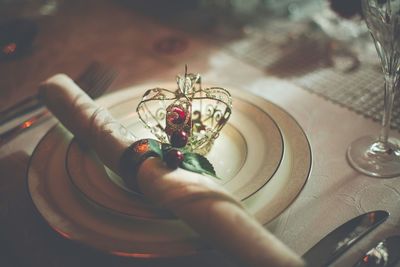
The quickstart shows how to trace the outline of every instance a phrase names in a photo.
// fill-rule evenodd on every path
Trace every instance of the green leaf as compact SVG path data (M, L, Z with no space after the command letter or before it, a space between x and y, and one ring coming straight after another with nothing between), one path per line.
M217 176L213 166L205 157L199 154L190 152L185 152L184 155L184 159L181 165L182 168L197 173L209 175L219 179Z
M148 144L149 148L149 150L156 152L160 157L162 159L163 157L162 144L156 140L152 139L147 139Z

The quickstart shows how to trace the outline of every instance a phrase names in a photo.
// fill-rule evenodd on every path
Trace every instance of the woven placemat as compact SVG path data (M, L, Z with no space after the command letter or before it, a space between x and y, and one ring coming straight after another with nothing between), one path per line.
M372 41L368 35L364 36L362 40L355 40L351 43L332 39L309 23L282 23L268 23L260 27L252 28L243 39L236 41L227 46L227 51L232 55L264 71L266 75L273 76L288 80L301 87L326 99L356 112L374 120L380 121L383 113L383 98L384 94L382 74L379 59L373 46ZM392 128L400 130L400 100L396 98L394 106L391 124Z

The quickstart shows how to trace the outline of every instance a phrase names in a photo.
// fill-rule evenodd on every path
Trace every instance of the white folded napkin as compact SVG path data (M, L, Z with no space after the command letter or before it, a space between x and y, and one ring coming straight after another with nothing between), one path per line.
M242 266L304 266L303 260L267 230L245 211L239 202L211 179L202 175L181 169L171 170L158 158L149 158L142 163L137 174L137 182L144 195L154 203L170 210L189 225L214 247L227 254ZM67 128L79 139L90 146L106 166L128 179L121 169L120 160L124 152L135 140L134 136L111 116L106 109L100 107L88 96L66 75L59 74L50 78L41 85L39 89L40 96L50 110L60 121Z

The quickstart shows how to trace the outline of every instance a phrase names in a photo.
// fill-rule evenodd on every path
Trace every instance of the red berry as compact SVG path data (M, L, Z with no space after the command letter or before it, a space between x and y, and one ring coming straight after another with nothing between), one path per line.
M170 142L173 147L177 147L179 148L183 147L187 144L188 140L188 135L185 131L182 130L173 132L170 138Z
M186 117L186 113L185 110L179 107L172 107L170 111L168 112L167 119L170 124L181 124L185 121Z
M164 158L165 163L166 161L167 166L173 169L175 169L181 164L184 159L184 156L182 152L178 150L174 149L170 149L166 154Z

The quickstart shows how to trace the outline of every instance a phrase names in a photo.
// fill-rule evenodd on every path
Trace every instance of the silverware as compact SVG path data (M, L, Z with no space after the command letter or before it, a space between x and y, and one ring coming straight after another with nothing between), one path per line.
M2 125L18 117L38 109L38 108L43 107L43 105L39 100L37 96L38 95L34 95L26 98L21 101L18 102L9 108L5 110L0 112L0 125Z
M317 267L326 266L336 260L341 255L351 246L376 227L387 219L389 215L389 213L385 211L379 210L366 213L358 216L346 222L328 234L302 256L304 258L308 266Z
M115 78L116 72L107 66L101 64L97 62L92 62L80 76L76 81L76 82L82 89L87 90L91 85L91 80L96 81L96 80L105 79L103 80L110 83L104 85L108 87L111 82ZM44 105L39 99L37 94L24 99L18 102L12 106L0 112L0 126L16 118L29 113L35 111L44 106Z
M104 66L98 63L92 63L79 77L76 82L81 88L85 90L88 95L92 98L96 98L102 95L108 88L112 82L115 78L117 73L113 69ZM0 134L0 144L11 140L26 130L31 128L45 121L50 118L50 113L45 107L41 111L14 127ZM43 105L42 103L39 104Z
M387 238L379 242L372 248L365 253L357 262L353 267L378 267L382 266L389 267L395 266L400 260L400 235L395 235Z

